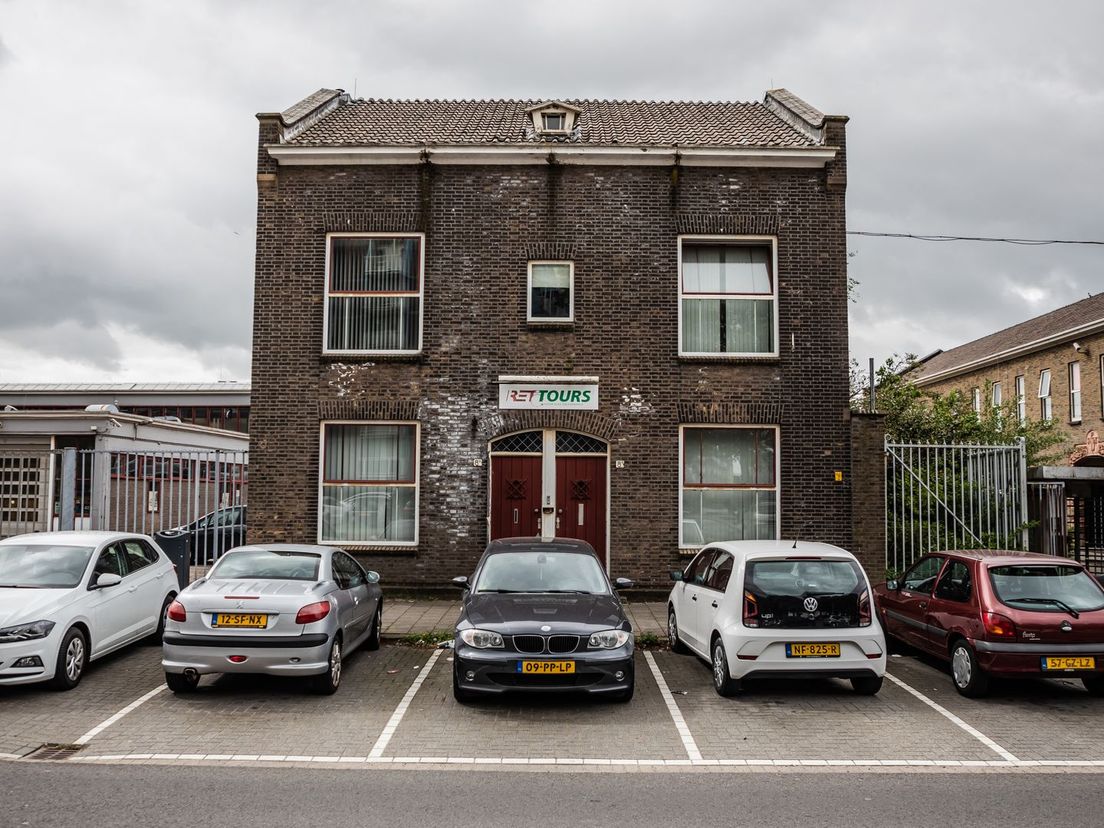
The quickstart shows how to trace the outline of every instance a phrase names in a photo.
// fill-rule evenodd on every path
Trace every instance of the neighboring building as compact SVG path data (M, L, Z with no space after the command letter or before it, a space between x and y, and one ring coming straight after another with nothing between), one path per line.
M0 409L10 406L20 410L83 410L90 405L115 405L120 412L148 417L175 418L184 423L242 432L249 431L249 383L218 382L214 383L130 383L106 384L0 383Z
M825 116L785 90L772 90L761 103L581 101L403 101L354 99L340 90L323 89L283 113L260 113L253 374L251 539L340 543L396 584L439 585L471 569L489 538L516 535L571 536L592 542L613 574L658 587L686 554L715 539L801 537L853 547L845 231L845 116ZM872 528L859 552L880 574L885 552ZM883 527L883 503L873 487L862 527ZM864 435L880 463L882 438L869 428Z
M1013 402L1016 415L1022 419L1049 419L1068 436L1068 462L1104 465L1104 447L1099 439L1104 430L1104 293L1098 294L946 351L935 352L907 375L923 389L940 393L957 390L976 402L974 407L981 412L994 405Z
M935 352L907 375L920 387L939 393L957 391L969 395L978 411L1012 402L1014 415L1023 420L1050 420L1066 437L1066 463L1029 469L1031 486L1030 511L1033 523L1031 548L1037 551L1069 552L1104 571L1104 421L1104 293L1100 293L947 351Z

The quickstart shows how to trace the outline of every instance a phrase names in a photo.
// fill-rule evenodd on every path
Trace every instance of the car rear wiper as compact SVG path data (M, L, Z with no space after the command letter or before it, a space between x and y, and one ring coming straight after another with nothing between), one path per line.
M1029 597L1029 598L1018 597L1009 599L1010 601L1033 604L1048 604L1057 606L1069 614L1075 619L1079 618L1079 613L1068 605L1058 599Z

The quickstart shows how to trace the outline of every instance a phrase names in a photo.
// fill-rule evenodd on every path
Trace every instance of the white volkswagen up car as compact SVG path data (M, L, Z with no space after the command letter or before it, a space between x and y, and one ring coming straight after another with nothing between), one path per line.
M782 541L734 541L707 545L684 570L670 573L675 583L669 598L668 634L674 652L692 652L712 663L714 688L723 696L735 695L745 678L849 678L856 693L872 695L880 691L886 667L885 635L872 611L872 590L858 559L844 549L821 543Z

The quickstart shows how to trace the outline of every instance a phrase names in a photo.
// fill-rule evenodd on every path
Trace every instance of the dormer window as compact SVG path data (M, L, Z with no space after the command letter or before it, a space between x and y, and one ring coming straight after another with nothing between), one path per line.
M539 135L556 136L570 135L575 127L580 110L568 104L555 100L543 102L526 110L531 117L534 131Z
M565 130L566 116L564 113L549 112L541 113L543 131L548 132L559 132Z

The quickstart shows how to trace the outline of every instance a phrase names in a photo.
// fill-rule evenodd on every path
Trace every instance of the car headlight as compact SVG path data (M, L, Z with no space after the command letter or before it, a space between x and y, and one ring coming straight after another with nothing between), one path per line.
M10 643L45 638L55 626L55 621L41 620L34 622L8 627L0 630L0 643Z
M588 647L592 648L607 649L614 649L624 645L633 638L630 633L620 630L607 630L594 633L590 636Z
M476 629L465 629L460 632L459 636L464 643L475 648L481 649L494 648L504 648L503 640L501 635L492 631Z

